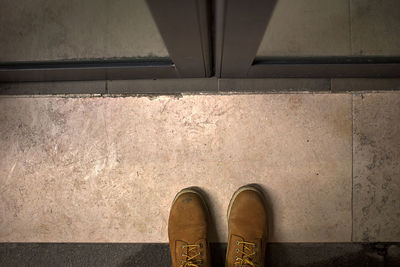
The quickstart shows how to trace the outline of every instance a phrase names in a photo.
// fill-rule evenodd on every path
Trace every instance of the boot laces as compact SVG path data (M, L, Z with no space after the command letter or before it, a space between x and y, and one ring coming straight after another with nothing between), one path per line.
M185 259L181 261L181 263L180 267L200 267L203 262L202 258L202 254L200 250L202 246L202 244L195 244L191 245L190 244L186 245L182 245L182 249L188 248L187 254L186 254L182 252L181 256L185 258Z
M243 244L243 250L241 251L242 257L240 257L236 256L234 266L249 266L254 267L259 266L253 261L255 261L256 251L256 247L257 247L256 243L241 241L236 241L237 246ZM235 252L240 252L238 248Z

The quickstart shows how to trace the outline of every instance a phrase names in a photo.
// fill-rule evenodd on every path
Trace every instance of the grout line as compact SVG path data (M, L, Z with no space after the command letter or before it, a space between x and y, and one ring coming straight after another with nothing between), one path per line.
M352 128L351 139L351 154L352 152L351 161L352 162L351 169L351 208L351 242L355 241L354 240L354 212L353 210L354 204L353 200L354 198L353 194L354 190L353 186L354 182L354 94L352 94L351 97L351 113L352 125L351 130Z

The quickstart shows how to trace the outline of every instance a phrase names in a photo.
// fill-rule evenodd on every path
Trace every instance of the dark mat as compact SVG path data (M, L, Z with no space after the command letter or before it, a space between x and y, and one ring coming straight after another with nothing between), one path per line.
M0 243L0 266L120 266L171 266L169 249L168 244L138 243L126 244L102 243ZM400 243L282 243L270 243L267 250L266 266L400 266ZM213 266L224 266L226 248L226 244L211 244Z

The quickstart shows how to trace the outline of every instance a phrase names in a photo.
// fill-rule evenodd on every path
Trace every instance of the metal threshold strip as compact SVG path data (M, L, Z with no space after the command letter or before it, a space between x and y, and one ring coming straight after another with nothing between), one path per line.
M253 78L260 78L258 77L271 78L281 77L288 78L372 78L391 78L400 77L400 57L269 57L265 58L256 58L248 71L246 77Z

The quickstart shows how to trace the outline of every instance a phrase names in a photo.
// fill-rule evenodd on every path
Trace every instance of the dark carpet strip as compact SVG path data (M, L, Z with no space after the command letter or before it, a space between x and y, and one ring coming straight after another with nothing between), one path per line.
M168 244L160 243L133 243L129 244L121 243L0 243L0 266L101 266L171 266L169 249ZM400 243L270 243L267 248L266 266L392 266L400 266ZM211 247L213 266L224 266L226 248L226 244L220 243L213 243Z

